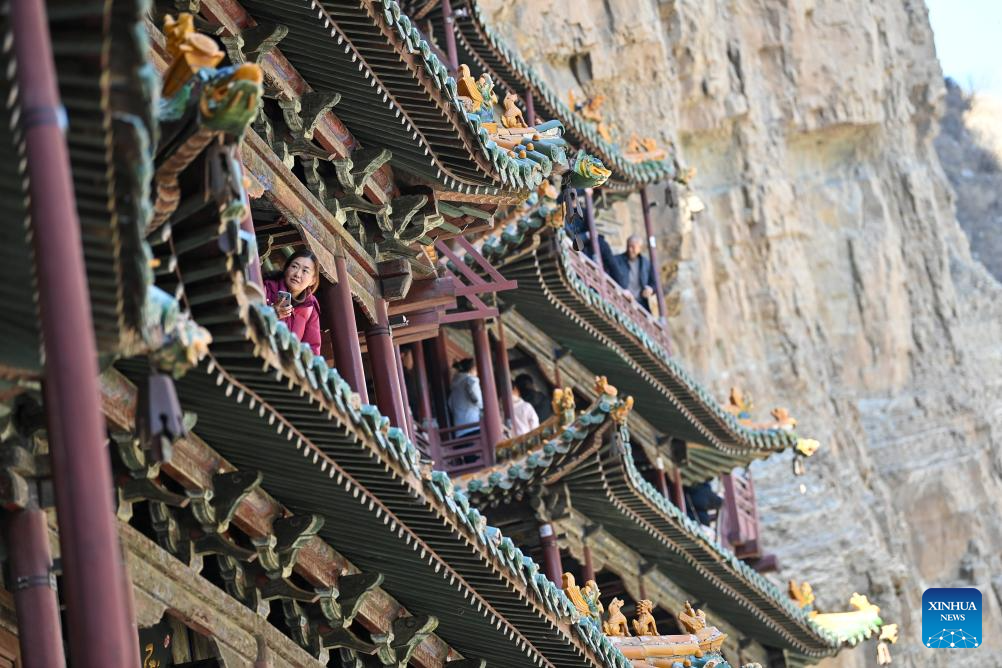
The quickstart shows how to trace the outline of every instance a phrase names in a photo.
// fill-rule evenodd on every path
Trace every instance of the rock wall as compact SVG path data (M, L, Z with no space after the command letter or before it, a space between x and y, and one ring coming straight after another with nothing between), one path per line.
M1002 100L985 95L966 95L955 82L947 80L947 91L940 132L935 141L937 153L957 196L956 203L957 219L971 241L972 255L986 266L996 279L1002 280Z
M803 479L791 476L789 452L753 466L768 548L779 554L784 570L779 576L811 580L823 609L844 609L852 591L867 592L901 628L895 666L1002 665L1002 523L1002 287L974 258L954 213L955 199L933 147L945 90L923 1L880 3L858 0L538 0L530 3L482 0L496 28L559 89L606 95L605 111L623 139L634 132L674 143L682 163L698 168L693 190L707 206L692 217L667 208L657 187L659 242L678 313L670 322L679 357L722 398L732 383L751 391L763 416L774 405L788 405L800 419L801 430L825 443ZM920 595L927 586L977 586L985 593L985 647L956 655L922 649ZM824 663L829 667L876 666L873 642ZM638 225L638 201L614 208L626 225Z

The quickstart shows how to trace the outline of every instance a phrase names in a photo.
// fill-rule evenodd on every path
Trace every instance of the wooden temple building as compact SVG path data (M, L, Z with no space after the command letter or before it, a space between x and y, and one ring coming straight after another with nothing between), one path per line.
M627 295L603 268L594 215L602 203L639 193L648 238L653 239L647 187L684 188L684 170L648 141L614 142L593 101L568 106L485 23L475 0L18 0L0 12L2 262L0 385L0 492L4 530L0 587L0 665L28 668L405 666L602 668L807 666L877 633L881 664L896 633L864 595L853 595L849 611L820 613L807 584L775 585L778 565L759 529L749 463L788 449L809 457L818 443L800 437L786 411L754 424L738 391L724 404L700 385L674 356L664 323ZM311 250L319 274L320 352L297 337L268 301L264 280L301 249ZM448 408L451 364L473 358L483 404L479 422L455 424ZM539 428L513 436L513 375L528 374L546 398ZM710 526L692 518L688 491L712 479L723 498Z

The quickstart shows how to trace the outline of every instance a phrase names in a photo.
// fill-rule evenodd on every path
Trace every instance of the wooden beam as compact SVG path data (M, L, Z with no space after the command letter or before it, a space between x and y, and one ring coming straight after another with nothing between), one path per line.
M413 21L418 21L423 19L439 4L440 0L427 0L411 17Z
M174 443L171 461L162 464L161 471L187 489L204 489L210 486L215 473L237 470L196 435L192 434ZM336 574L360 572L357 568L319 537L314 537L300 551L295 570L313 586L328 587L336 583ZM130 432L134 432L137 390L128 379L115 369L109 369L100 376L102 409L111 428ZM272 520L285 515L285 508L264 491L258 488L241 502L234 517L234 524L252 538L265 537L271 533ZM370 631L385 633L406 609L382 589L377 589L365 601L359 616L362 623ZM443 665L451 649L438 636L429 636L417 648L412 660L424 668Z
M404 345L435 338L438 333L438 327L429 327L425 329L407 330L402 332L400 336L394 338L394 342L399 345Z
M456 296L456 285L454 279L450 277L414 282L411 287L405 299L389 304L389 315L399 315L444 305L446 306L454 304Z
M298 98L313 90L282 53L279 46L264 55L259 64L262 68L269 84L275 87L289 98ZM314 140L326 150L340 157L348 157L360 145L341 120L332 112L326 112L319 121L314 132ZM235 35L243 29L257 25L251 15L235 0L201 0L200 11L207 18L221 25L228 34ZM391 169L386 164L372 176L366 189L366 194L382 203L388 202L394 189L394 182Z
M373 300L379 293L379 286L375 278L376 263L336 218L277 157L264 140L249 128L245 132L241 148L241 161L252 177L262 184L267 183L266 197L301 234L320 261L322 271L332 283L337 281L332 253L340 252L344 254L355 297L370 316L373 311ZM165 73L167 66L164 36L154 25L147 23L152 45L151 59L160 74Z

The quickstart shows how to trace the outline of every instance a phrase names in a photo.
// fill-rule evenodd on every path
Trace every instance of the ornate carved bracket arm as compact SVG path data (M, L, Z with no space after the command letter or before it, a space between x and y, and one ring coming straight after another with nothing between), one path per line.
M128 471L128 479L118 487L118 515L124 522L132 516L132 504L140 500L154 501L171 507L182 508L188 506L189 500L186 496L169 491L159 482L160 462L150 461L138 438L129 433L117 432L111 436L119 460Z
M248 561L255 557L255 552L239 546L225 535L237 507L251 492L260 486L263 476L261 472L236 471L227 473L215 474L211 488L203 490L188 490L187 494L191 499L191 510L203 533L194 542L196 554L216 554L225 555L241 561Z
M257 64L285 38L289 31L289 27L279 24L272 23L258 19L255 26L242 29L237 35L224 35L221 39L233 64L253 63Z
M381 663L385 666L397 668L406 668L411 656L418 645L438 627L438 619L427 615L410 616L395 620L390 631L382 634L373 634L373 640L376 644L377 649L376 653Z

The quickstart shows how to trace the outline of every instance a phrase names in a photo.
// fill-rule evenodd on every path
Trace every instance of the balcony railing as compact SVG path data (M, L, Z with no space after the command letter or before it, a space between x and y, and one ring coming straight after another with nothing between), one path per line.
M443 428L439 428L436 420L426 420L421 424L415 426L415 440L420 450L433 460L436 469L444 470L451 475L471 472L494 464L495 460L493 447L487 447L481 423L472 423ZM473 433L458 434L474 429Z
M721 475L724 492L724 522L722 528L724 539L732 546L738 558L756 558L761 556L758 542L759 532L757 510L753 484L749 475L737 472Z
M582 253L571 252L563 254L566 266L570 269L590 288L594 289L603 301L631 319L644 334L663 348L666 352L671 350L667 333L658 319L638 302L629 292L622 287L590 258Z

